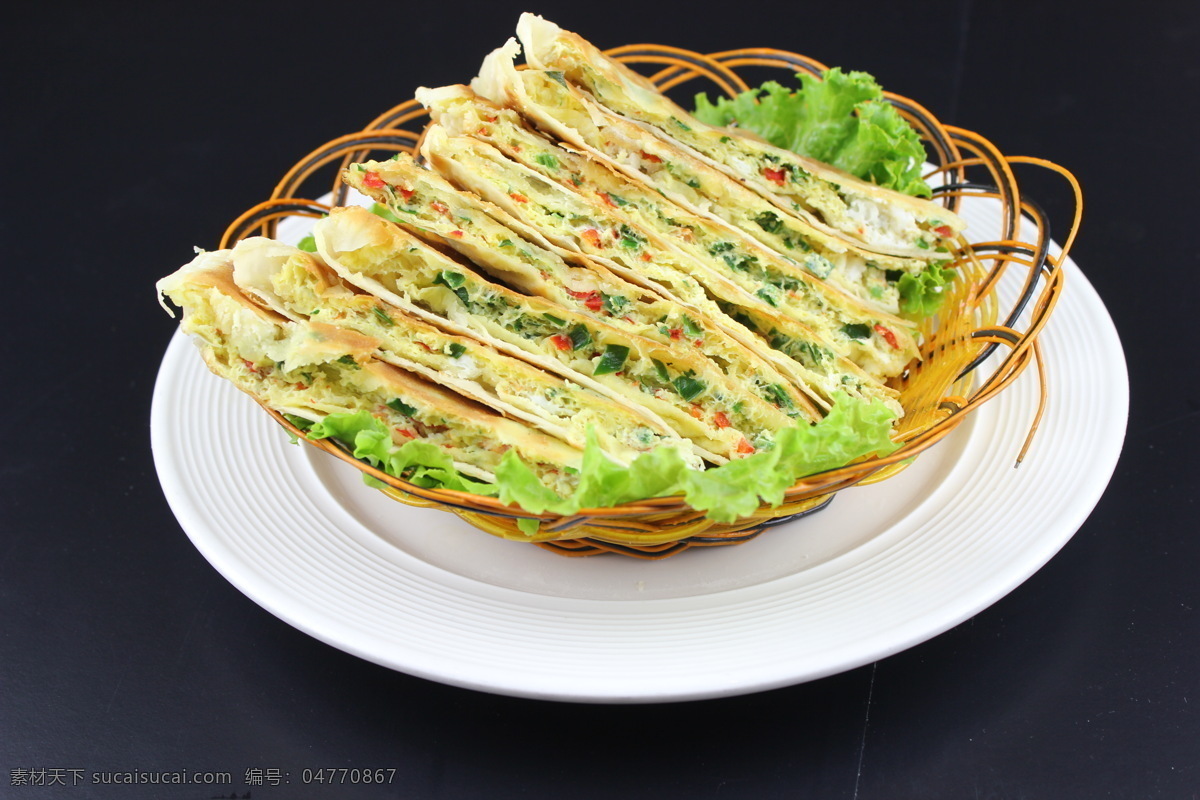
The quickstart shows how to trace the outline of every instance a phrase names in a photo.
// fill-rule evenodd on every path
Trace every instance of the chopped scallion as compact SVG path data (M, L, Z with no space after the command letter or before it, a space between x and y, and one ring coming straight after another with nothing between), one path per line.
M387 402L386 405L399 413L407 417L413 417L417 412L416 408L411 406L397 398Z
M686 401L691 401L700 395L706 388L704 384L700 381L688 376L679 376L673 381L673 385L680 396Z
M568 333L567 336L571 343L573 351L578 350L590 344L592 340L589 330L582 324L575 324Z
M616 345L608 345L596 366L593 375L600 375L614 373L620 371L623 367L628 356L629 350L628 346Z

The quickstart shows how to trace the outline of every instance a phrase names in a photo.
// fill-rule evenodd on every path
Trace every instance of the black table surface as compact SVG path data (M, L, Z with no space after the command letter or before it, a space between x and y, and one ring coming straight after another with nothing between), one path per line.
M152 283L191 258L193 246L214 248L229 221L270 192L281 172L318 144L360 127L422 85L462 82L513 29L520 6L441 4L23 4L6 12L3 89L5 318L3 395L14 417L2 427L5 460L0 488L0 796L15 798L416 798L433 797L1194 798L1200 790L1200 640L1197 620L1198 291L1197 210L1200 5L1182 2L1140 3L1111 14L1100 3L882 2L849 4L740 3L711 10L628 3L529 7L605 46L653 40L703 52L758 45L792 49L833 65L870 71L890 90L916 98L946 122L982 132L1008 153L1046 157L1075 171L1087 196L1084 226L1073 255L1108 307L1122 338L1131 381L1131 410L1123 454L1096 510L1067 545L1033 577L966 623L895 656L821 680L740 697L651 705L583 705L485 694L395 672L323 644L274 617L225 581L191 544L163 498L150 451L149 415L156 370L176 325L156 306ZM103 785L127 774L165 771L227 772L229 781L197 786ZM303 784L297 776L321 768L388 769L387 784ZM1070 208L1064 195L1043 201L1058 216Z

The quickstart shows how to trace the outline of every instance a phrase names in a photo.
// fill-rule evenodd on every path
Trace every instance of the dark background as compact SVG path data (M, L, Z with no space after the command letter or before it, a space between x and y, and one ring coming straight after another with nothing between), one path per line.
M462 3L23 4L6 12L2 98L4 318L0 580L0 797L202 798L237 789L247 769L396 768L388 787L253 787L254 798L678 797L957 798L1195 798L1200 790L1200 640L1197 622L1198 383L1197 98L1200 94L1200 6L1193 2L1131 4L1111 15L1092 3L935 2L926 4L864 1L852 4L738 2L712 9L619 3L526 6L606 47L652 40L705 52L757 44L796 50L831 65L868 70L893 91L916 98L946 122L982 132L1008 153L1043 156L1073 169L1085 186L1085 222L1074 256L1109 307L1123 339L1133 387L1128 437L1111 485L1091 518L1059 555L1009 597L944 635L884 661L823 680L746 697L658 706L581 706L484 695L395 673L330 648L277 620L234 589L193 548L162 498L150 453L148 421L155 372L175 325L155 304L153 282L191 258L193 245L213 248L230 220L268 194L283 171L318 144L360 127L423 85L462 82L513 29L521 6L497 3L473 13ZM234 786L196 789L14 787L13 770L229 770ZM1069 207L1058 194L1041 200L1057 215Z

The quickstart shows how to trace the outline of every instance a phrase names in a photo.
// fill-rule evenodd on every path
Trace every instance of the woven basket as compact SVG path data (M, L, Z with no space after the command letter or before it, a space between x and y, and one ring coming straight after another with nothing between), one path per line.
M960 276L936 318L924 323L920 357L893 384L907 413L898 423L895 439L902 445L892 454L809 476L789 489L781 506L761 506L756 513L731 524L714 523L676 497L652 499L610 508L585 509L570 517L531 514L489 498L455 491L422 488L394 478L356 459L333 440L308 440L279 414L267 409L277 421L306 442L344 460L381 481L387 494L406 505L447 509L489 534L534 544L568 556L615 553L656 560L692 547L736 544L750 540L767 529L823 508L841 488L887 479L953 430L976 408L1005 388L1033 361L1037 362L1043 397L1029 435L1032 439L1044 407L1045 379L1038 340L1062 289L1061 263L1074 240L1081 214L1081 193L1071 173L1042 159L1006 156L981 135L941 123L913 100L888 93L886 98L914 125L932 152L934 196L954 211L975 199L990 198L1001 207L1001 225L997 239L965 246L950 255ZM278 221L292 216L318 217L346 201L349 189L340 180L341 169L376 152L416 151L429 116L416 101L411 99L375 119L362 130L338 138L316 149L285 174L269 199L248 210L227 228L221 247L251 235L274 236ZM650 79L665 92L695 78L705 79L730 96L750 88L735 69L770 67L821 75L826 67L808 58L779 50L743 49L705 55L657 45L633 45L607 51L626 64L662 65ZM1022 196L1013 168L1028 164L1055 173L1066 181L1074 195L1074 213L1059 253L1051 255L1049 223L1040 207ZM300 190L320 169L341 161L328 204L304 198ZM1002 309L995 294L1002 275L1011 268L1021 271L1023 286L1015 303ZM540 519L537 534L527 535L516 526L519 519ZM1023 214L1031 220L1034 236L1018 239ZM978 374L986 358L990 373Z

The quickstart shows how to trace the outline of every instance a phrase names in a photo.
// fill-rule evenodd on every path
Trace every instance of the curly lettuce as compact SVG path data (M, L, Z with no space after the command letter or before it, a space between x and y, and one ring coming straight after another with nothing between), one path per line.
M584 451L576 490L566 498L547 488L513 450L507 452L497 468L495 484L484 483L458 474L446 453L417 439L395 447L384 424L366 412L331 414L305 431L310 438L334 437L348 446L355 456L392 475L428 488L441 487L492 496L532 513L573 514L584 508L605 508L649 498L682 495L687 504L718 522L730 522L754 512L762 502L775 506L783 502L785 491L803 477L842 466L872 454L885 455L897 449L890 437L895 414L883 404L843 396L825 418L813 425L801 424L781 430L773 447L701 472L688 467L677 450L662 447L642 454L626 467L609 460L591 436ZM536 526L522 526L530 534Z
M919 273L905 273L899 279L897 285L900 296L900 308L905 315L914 319L922 319L936 313L943 304L946 290L956 276L955 270L943 268L938 264L931 264Z
M313 439L333 438L345 445L355 457L391 475L424 488L442 488L493 496L498 489L494 485L469 478L460 474L447 454L432 444L418 439L410 440L397 448L385 424L366 411L327 414L321 421L311 424L304 432L307 437ZM378 487L381 483L369 475L363 474L368 485Z
M726 127L734 125L752 131L774 145L837 167L860 178L909 195L929 197L932 191L920 175L927 154L917 132L883 96L881 87L869 73L832 68L821 79L806 73L798 73L800 88L788 88L772 80L733 98L719 98L713 103L703 92L695 97L695 116L706 123Z

